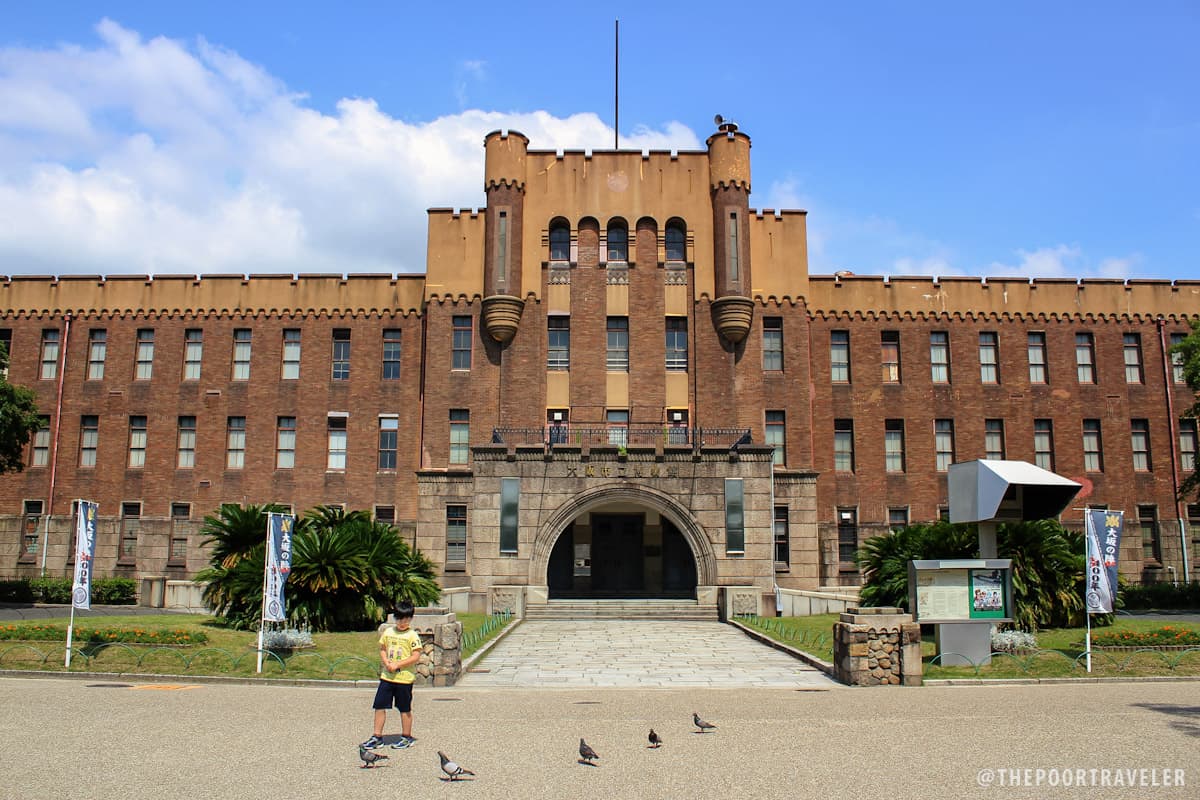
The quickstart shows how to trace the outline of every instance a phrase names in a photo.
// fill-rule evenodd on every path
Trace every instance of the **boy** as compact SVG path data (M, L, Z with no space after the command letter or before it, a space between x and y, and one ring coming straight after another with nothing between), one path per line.
M414 671L410 668L418 662L423 652L419 635L410 627L414 612L412 604L404 601L394 611L395 623L383 630L379 639L382 668L380 679L373 705L374 711L374 722L373 735L361 745L369 750L384 745L383 734L387 709L393 706L400 712L403 733L392 746L393 750L410 747L415 740L411 735L413 718L411 710L413 684L415 680Z

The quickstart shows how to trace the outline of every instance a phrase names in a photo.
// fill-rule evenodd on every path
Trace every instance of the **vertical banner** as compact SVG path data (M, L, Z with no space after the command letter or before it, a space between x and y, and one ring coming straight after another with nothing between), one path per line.
M268 517L268 528L264 593L263 621L280 622L286 620L284 589L287 577L290 570L294 517L286 514L270 513Z
M1113 613L1118 584L1118 558L1121 538L1123 531L1123 511L1092 510L1088 509L1085 516L1085 532L1087 544L1086 603L1087 614Z
M72 608L90 610L90 586L93 568L93 562L96 540L96 522L98 510L98 503L79 500L77 504L75 567L72 591Z

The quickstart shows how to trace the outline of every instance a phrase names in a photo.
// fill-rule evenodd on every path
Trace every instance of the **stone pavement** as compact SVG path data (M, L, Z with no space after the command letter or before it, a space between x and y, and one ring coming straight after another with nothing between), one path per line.
M466 687L637 687L641 688L826 687L838 685L810 665L753 640L734 627L715 622L575 620L525 620L475 665L477 670L466 674L458 685Z

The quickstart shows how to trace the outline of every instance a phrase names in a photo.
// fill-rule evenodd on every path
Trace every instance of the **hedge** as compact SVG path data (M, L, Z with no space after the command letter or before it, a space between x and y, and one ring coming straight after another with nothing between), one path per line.
M70 604L71 598L72 580L65 578L32 578L0 581L0 602L17 603L27 603ZM114 577L112 578L95 578L91 584L91 599L93 603L105 605L131 605L136 603L137 595L137 582L131 578Z

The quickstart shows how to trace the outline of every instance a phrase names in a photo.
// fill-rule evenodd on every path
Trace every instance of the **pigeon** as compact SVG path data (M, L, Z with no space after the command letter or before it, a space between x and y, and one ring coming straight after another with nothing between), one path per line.
M663 742L660 736L651 728L648 738L651 748L657 748L661 746Z
M440 759L442 771L448 776L448 780L454 781L459 779L462 775L468 775L474 777L475 773L462 767L447 756L441 751L436 752Z
M693 714L693 719L694 725L698 728L700 733L705 733L716 728L716 726L700 718L695 711Z
M594 766L593 759L597 759L600 757L592 747L587 744L583 738L580 738L579 753L583 762Z
M376 766L376 762L389 759L387 755L374 752L360 745L359 748L359 757L364 762L361 768L372 768Z

